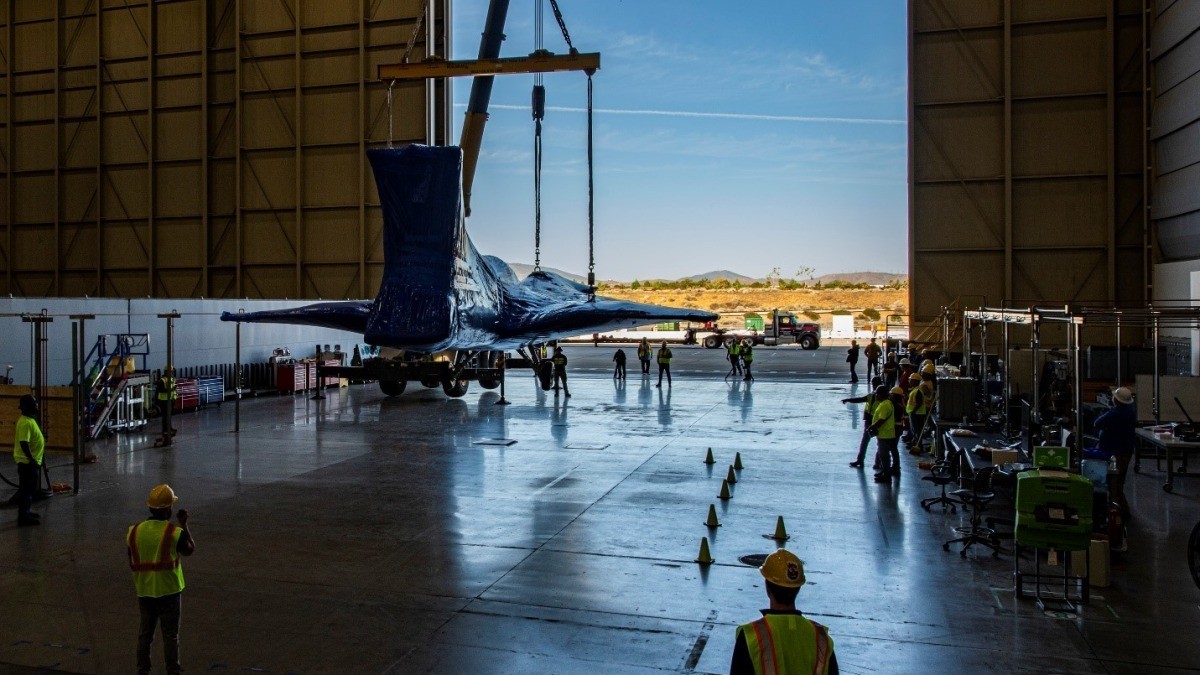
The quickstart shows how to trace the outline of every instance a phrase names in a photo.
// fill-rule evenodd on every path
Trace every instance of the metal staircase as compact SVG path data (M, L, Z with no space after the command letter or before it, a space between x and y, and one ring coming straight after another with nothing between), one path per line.
M147 334L108 334L98 336L95 345L84 360L86 375L81 379L87 392L82 413L89 439L93 439L106 430L132 429L146 424L144 405L150 383L149 373L144 370L138 370L136 357L140 356L144 359L149 352L149 338Z

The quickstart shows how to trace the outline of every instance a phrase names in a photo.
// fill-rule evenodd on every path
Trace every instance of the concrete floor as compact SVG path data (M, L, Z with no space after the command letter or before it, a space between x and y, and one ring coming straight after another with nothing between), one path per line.
M859 437L859 409L837 402L855 390L840 381L841 351L762 350L759 382L725 384L719 353L679 348L675 387L660 392L631 369L629 384L619 388L606 374L611 351L574 346L567 351L577 369L570 400L537 391L529 377L510 381L511 406L495 406L496 393L474 389L462 400L418 387L389 400L370 385L341 390L320 403L301 397L266 397L242 403L242 434L233 435L233 404L178 417L178 445L171 451L150 449L146 435L126 435L94 446L100 462L83 469L83 493L40 503L43 527L16 529L12 510L0 514L0 664L4 672L129 673L132 669L137 613L122 540L125 527L141 517L148 488L167 480L190 511L199 551L185 562L183 653L190 672L349 673L726 672L735 628L765 605L760 576L736 558L774 549L768 534L781 514L793 539L786 545L806 561L809 582L798 597L801 609L830 628L845 673L1158 673L1200 668L1200 594L1184 568L1185 537L1200 516L1200 480L1180 478L1173 496L1160 491L1161 475L1151 472L1132 478L1131 551L1114 561L1114 586L1098 590L1077 619L1046 615L1011 592L1011 556L959 555L941 550L961 516L922 511L918 500L933 493L907 454L902 482L885 487L847 466ZM736 450L746 463L729 502L715 499ZM717 562L706 570L692 562L706 534ZM716 503L722 527L711 533L703 524L710 503ZM702 464L706 448L712 446L718 466ZM514 445L480 444L501 437Z

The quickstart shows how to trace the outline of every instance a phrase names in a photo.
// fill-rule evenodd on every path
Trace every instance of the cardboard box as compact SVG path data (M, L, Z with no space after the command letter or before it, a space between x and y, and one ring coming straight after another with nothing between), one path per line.
M1019 461L1020 457L1020 452L1016 450L1009 450L993 449L991 455L991 459L994 465L999 466L1006 464L1010 464Z

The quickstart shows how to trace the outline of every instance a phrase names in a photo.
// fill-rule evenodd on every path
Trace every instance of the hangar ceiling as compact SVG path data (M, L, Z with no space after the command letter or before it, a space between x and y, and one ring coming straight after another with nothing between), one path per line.
M3 237L0 241L0 292L26 296L326 298L369 297L378 285L382 266L381 223L365 148L388 140L386 86L373 80L377 64L399 61L415 36L414 58L448 54L449 0L430 0L428 20L416 31L423 0L49 0L0 2L0 48L4 80L0 88L0 158ZM448 142L451 107L447 87L419 83L396 84L393 127L395 142Z
M1149 13L1142 0L909 0L910 310L915 324L939 320L942 307L1061 302L1140 302L1145 299L1149 251L1147 150Z

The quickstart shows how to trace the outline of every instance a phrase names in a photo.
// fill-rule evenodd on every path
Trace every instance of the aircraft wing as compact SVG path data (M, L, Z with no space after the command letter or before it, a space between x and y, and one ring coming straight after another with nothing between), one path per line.
M360 333L365 331L373 302L367 301L343 301L318 303L295 308L244 313L223 312L220 317L222 321L253 323L273 323L314 326Z
M699 310L683 309L598 297L589 302L585 286L550 273L538 272L530 275L518 284L509 286L502 335L504 346L508 348L586 334L674 321L702 323L719 319L716 314Z

